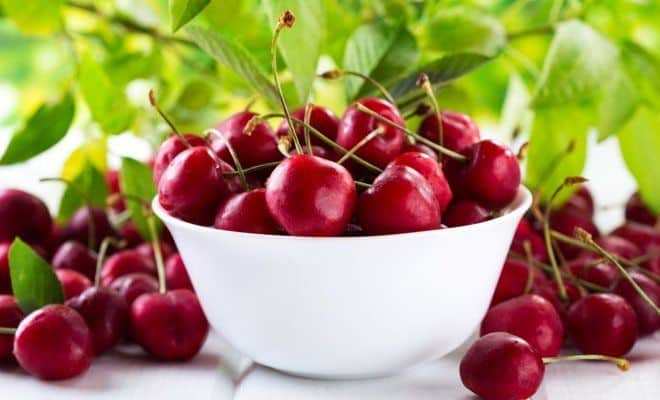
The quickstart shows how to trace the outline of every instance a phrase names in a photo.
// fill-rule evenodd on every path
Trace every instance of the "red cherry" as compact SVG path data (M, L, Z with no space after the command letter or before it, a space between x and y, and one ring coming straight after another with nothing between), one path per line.
M291 235L308 236L338 236L344 231L351 217L356 201L356 191L353 179L348 171L340 165L318 157L306 155L296 155L288 158L278 165L272 173L266 185L266 201L272 216L285 231Z
M134 300L143 294L157 292L159 288L158 281L154 275L142 273L130 273L116 278L109 287L119 293L126 301L128 305L132 304Z
M376 136L356 152L357 155L378 166L383 168L397 156L401 153L405 137L401 131L359 110L352 104L346 110L339 123L337 138L336 142L348 150L356 145L367 135L378 128L382 129L382 134ZM385 118L401 126L405 124L397 108L386 101L378 98L364 98L357 102Z
M145 294L136 299L131 306L130 315L132 335L143 348L160 360L186 360L195 356L201 348L206 338L208 331L208 324L198 300L194 293L185 289L177 289L164 294L158 293Z
M639 194L640 193L634 193L627 202L625 210L626 220L632 221L647 225L655 226L658 222L658 216L653 213L644 203Z
M53 223L50 234L43 244L44 248L51 257L64 241L63 236L64 230L59 224Z
M235 114L226 119L214 128L222 134L225 138L213 137L211 140L211 147L218 156L233 166L233 161L225 143L228 141L234 149L243 169L256 165L280 160L282 156L277 148L277 138L269 125L265 122L260 123L255 126L252 132L248 134L243 131L249 121L258 115L248 111L244 111Z
M24 191L13 189L0 189L0 242L12 242L14 238L19 237L28 242L33 243L40 243L47 239L51 231L52 221L48 208L40 199Z
M643 252L649 252L656 248L660 248L660 233L650 226L633 222L627 222L613 231L610 235L612 235L624 238L638 246Z
M124 224L119 230L119 236L126 242L126 246L130 248L138 245L144 242L133 221L130 220Z
M560 301L559 290L556 280L552 280L545 283L534 289L534 293L543 297L553 305L564 322L566 320L568 308L583 297L583 293L581 289L571 282L564 280L563 282L568 298L566 302Z
M79 295L81 293L92 286L92 282L84 275L74 270L66 269L57 269L55 272L62 286L65 295L65 299L69 299Z
M611 235L607 235L595 239L595 242L606 251L613 254L629 260L643 255L643 251L636 245L632 242L622 237ZM591 259L600 258L599 255L587 250L584 250L579 253L578 257L591 258Z
M155 254L153 244L149 242L144 242L134 248L135 251L140 254L146 259L155 263ZM161 240L160 245L160 249L164 261L176 253L176 250L169 244Z
M120 187L119 177L119 170L111 169L105 172L105 180L111 195L114 194L121 195L122 191ZM126 205L123 199L119 198L114 202L110 205L113 210L118 213L126 210Z
M182 152L174 158L162 176L158 185L159 201L162 207L173 216L195 224L206 225L212 224L215 211L220 202L230 193L222 176L222 172L208 149L204 147L193 147Z
M593 258L587 258L579 257L568 262L567 266L571 271L573 275L585 281L590 282L605 288L609 288L617 278L619 274L617 267L609 263L603 262L599 262L595 263Z
M449 227L454 227L474 224L486 221L492 218L491 217L490 213L476 202L470 200L458 199L450 203L442 216L443 220L443 223Z
M337 156L337 154L325 148L318 145L312 145L312 151L313 155L322 158L333 161L337 161L340 157ZM289 153L291 155L299 155L300 153L294 148L292 148ZM302 154L308 154L307 147L303 145L303 150Z
M335 114L327 108L316 105L312 105L311 109L309 121L310 126L314 128L328 138L334 141L337 135L339 120ZM280 124L275 134L279 138L287 136L289 133L287 120L285 119ZM302 121L306 120L305 119L306 106L303 106L292 112L291 116ZM304 142L304 130L302 126L294 123L296 134L302 144ZM310 135L312 144L323 146L325 144L314 135Z
M636 315L631 305L622 297L612 294L591 294L578 301L570 307L568 314L567 325L569 333L575 345L582 353L599 354L616 357L622 356L630 351L635 343L638 333Z
M439 229L441 220L441 215L435 195L432 188L422 175L412 168L401 165L395 165L387 169L374 180L373 186L360 195L357 208L357 217L366 234L372 235L401 233Z
M519 337L503 332L496 332L485 335L473 343L463 357L460 364L460 375L463 385L484 400L521 400L529 398L536 392L541 383L545 371L545 367L540 355L529 343Z
M529 242L532 257L536 260L544 263L548 261L548 255L545 243L542 237L534 231L529 223L526 219L522 219L517 228L511 246L511 250L521 256L526 256L525 242Z
M11 284L9 264L9 250L11 246L11 242L7 242L3 243L0 243L0 294L9 294L13 293Z
M177 135L171 135L161 144L155 156L153 170L154 183L158 186L161 177L172 161L177 155L187 149L186 145ZM206 141L201 137L191 134L182 134L191 147L200 147L206 145Z
M266 200L266 189L255 189L251 191L232 195L221 204L218 210L215 220L214 227L218 229L241 232L268 234L274 234L278 232L278 227L269 210Z
M179 253L176 253L168 258L165 265L166 285L169 289L188 289L194 292L194 289L182 258Z
M495 305L507 300L523 295L525 291L529 277L530 268L525 261L509 258L504 263L493 297L491 301L491 305ZM536 268L532 268L533 279L532 284L532 289L537 289L548 283L545 274Z
M82 274L92 281L95 275L97 259L96 253L90 250L85 246L79 242L75 241L67 241L60 246L54 255L51 262L52 265L55 270L64 269L74 270Z
M30 314L19 324L14 341L14 354L21 367L32 375L44 380L58 380L71 378L81 374L89 368L93 359L94 351L92 336L83 318L74 310L69 307L61 305L48 305Z
M595 209L594 201L592 196L590 192L586 186L580 186L578 190L563 204L561 208L562 210L577 213L581 213L590 218L593 218Z
M10 295L0 295L0 327L13 328L17 327L24 317L23 313L14 297ZM14 335L0 334L0 361L5 361L12 357Z
M573 237L576 228L580 228L586 231L594 237L598 237L599 233L598 229L592 219L585 215L567 211L558 210L558 211L552 213L549 220L551 229L555 230L565 235ZM580 249L572 245L560 242L559 246L564 256L568 259L573 259L580 253Z
M66 305L77 311L85 320L91 332L94 344L96 354L100 354L118 344L120 340L124 338L128 329L128 305L123 297L113 290L106 288L90 287L79 295L67 301Z
M124 250L113 255L106 259L103 265L101 273L101 282L103 286L109 286L114 280L123 275L131 273L144 273L156 276L156 270L154 264L148 259L146 257L135 250Z
M425 145L420 143L416 143L412 144L405 140L401 151L402 153L411 152L416 152L425 154L431 157L437 161L438 159L438 155L436 151Z
M389 164L387 168L391 168L395 166L406 166L415 170L421 174L429 184L435 195L441 213L444 212L453 196L451 190L442 170L441 165L431 157L422 153L416 152L407 152L398 156Z
M612 292L619 295L625 299L633 308L637 317L638 326L640 335L645 335L653 333L660 328L660 317L652 307L640 296L627 279L620 277L613 287ZM657 306L660 302L660 285L656 284L651 278L633 270L630 274L632 278Z
M442 122L443 146L456 152L461 152L479 141L480 137L479 129L472 119L465 115L449 111L443 111L441 114ZM421 122L418 133L435 143L439 143L438 136L438 119L436 113L431 113Z
M561 349L564 335L564 328L560 317L553 305L540 295L531 294L505 301L491 308L483 319L480 330L481 336L494 332L506 332L520 337L528 342L542 357L553 357L558 355Z
M64 239L77 241L85 245L89 245L89 238L90 230L89 226L90 216L90 207L83 206L74 213L64 228L63 235ZM91 247L96 248L104 238L108 237L115 236L115 232L109 220L106 211L98 207L91 207L91 215L93 219L93 224L95 239Z

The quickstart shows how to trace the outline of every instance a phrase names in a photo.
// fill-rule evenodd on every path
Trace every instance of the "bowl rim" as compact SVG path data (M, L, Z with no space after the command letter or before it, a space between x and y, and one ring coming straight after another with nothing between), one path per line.
M446 235L456 232L467 232L479 229L489 225L499 224L514 218L519 219L530 207L532 203L532 195L529 189L520 184L515 198L510 206L506 208L506 212L495 218L474 224L462 226L403 233L378 235L348 236L335 236L331 237L311 236L300 236L269 234L250 233L217 229L211 226L204 226L191 223L172 216L162 208L158 200L158 194L153 199L151 204L153 212L167 225L173 225L188 230L197 231L201 233L227 234L231 234L239 237L257 239L287 240L326 241L346 241L373 240L408 237L421 237L425 235Z

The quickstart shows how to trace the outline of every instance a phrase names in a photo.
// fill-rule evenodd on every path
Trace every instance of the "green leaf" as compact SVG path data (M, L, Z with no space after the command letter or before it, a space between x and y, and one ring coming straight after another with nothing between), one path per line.
M660 190L658 190L658 178L660 174L660 163L657 158L660 153L660 114L655 110L645 107L639 107L632 118L618 135L621 150L625 163L637 182L641 197L644 201L656 214L660 214Z
M43 259L28 245L17 237L12 244L9 251L10 277L14 295L21 309L27 314L37 309L50 304L62 304L65 298L63 289L58 279L51 266Z
M175 32L201 12L210 2L210 0L169 0L169 6L170 24L172 32Z
M355 71L365 74L382 83L390 82L404 73L417 63L419 56L419 51L415 38L403 24L393 27L381 22L361 26L352 34L347 43L344 58L344 69ZM355 77L348 77L346 81L347 94L349 101L374 89L362 79Z
M24 33L39 35L45 35L62 30L63 26L62 12L61 7L64 0L32 0L28 1L8 0L0 1L5 15Z
M120 172L120 185L124 194L132 196L137 196L149 204L156 194L156 188L153 182L153 174L151 168L144 164L131 158L123 157ZM137 228L140 234L145 241L150 241L150 235L146 218L145 218L143 205L134 200L126 199L126 205Z
M113 83L106 73L102 65L94 60L89 56L85 56L81 63L79 71L79 84L82 95L90 110L92 117L100 126L104 133L109 134L116 134L121 133L129 127L134 117L135 110L128 105L127 99L122 87Z
M140 78L148 78L159 74L162 62L162 54L157 50L147 54L140 52L119 52L110 54L108 59L103 63L104 69L109 79L116 85L125 85L131 81Z
M274 26L281 13L286 10L291 10L297 18L293 28L282 31L278 40L278 47L285 62L292 76L298 98L297 104L304 104L308 99L315 76L325 29L325 11L322 1L296 0L264 0L263 2L270 24Z
M641 98L656 108L660 108L660 61L646 49L633 42L625 41L622 45L622 60L627 72L629 76L636 78L631 81L634 83Z
M274 104L278 104L279 100L276 89L264 72L259 68L258 64L252 56L240 43L221 34L198 26L192 26L185 29L193 40L205 51L215 59L235 72L251 85L255 91L266 98Z
M87 159L81 172L75 178L72 182L78 190L80 190L91 203L93 205L105 208L108 194L108 188L103 174ZM86 202L76 190L67 186L60 201L59 209L57 218L59 223L65 223L75 211L84 206Z
M5 152L0 160L0 165L6 165L13 164L25 161L47 150L56 144L65 136L68 131L73 119L75 109L74 100L71 94L67 93L59 102L52 104L42 104L31 117L27 121L24 127L13 135L11 140Z

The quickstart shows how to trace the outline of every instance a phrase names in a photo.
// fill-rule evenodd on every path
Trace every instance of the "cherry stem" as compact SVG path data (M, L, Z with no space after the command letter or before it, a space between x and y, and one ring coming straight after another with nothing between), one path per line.
M355 104L356 109L369 115L384 123L393 127L423 143L437 151L438 151L447 156L456 160L465 162L469 160L467 157L459 153L455 152L437 144L414 132L405 127L398 124L379 114L365 106L359 103Z
M646 254L636 257L630 260L631 263L638 264L648 261L657 257L660 257L660 249L655 249L653 250L652 250Z
M69 188L73 190L83 201L88 210L88 248L91 250L96 250L96 228L93 211L92 203L89 197L75 184L71 181L64 178L56 177L49 177L47 178L42 178L38 181L43 182L58 182L63 183Z
M417 81L417 86L421 88L425 93L430 100L438 122L438 145L443 147L443 136L442 117L437 101L434 94L433 89L427 74L422 72L419 77ZM443 155L441 151L438 151L438 161L442 162Z
M147 223L152 242L152 246L154 251L155 259L157 270L159 286L159 292L163 294L166 293L167 287L166 288L165 271L164 264L163 260L162 251L160 244L159 236L156 227L155 218L152 214L147 217Z
M309 155L313 155L313 152L309 130L311 114L313 107L313 103L308 103L305 108L304 120L305 124L303 127L305 143L307 147L308 153Z
M242 170L244 174L246 174L276 167L280 164L280 161L273 161L275 162L270 162L256 165L246 168ZM230 172L226 172L222 174L224 178L229 178L234 177L239 175L239 171L234 171Z
M392 104L396 104L395 100L386 88L381 84L377 81L371 77L365 74L356 71L339 69L335 69L324 72L318 76L324 79L337 79L343 76L348 75L358 77L366 81L380 91L387 101Z
M244 191L249 191L249 186L243 169L238 156L233 147L227 138L220 132L216 129L210 129L205 131L205 135L210 136L214 136L224 142L237 170L241 183L243 187ZM215 155L215 152L211 151L210 152ZM215 160L219 163L220 160Z
M620 358L602 355L594 354L589 354L585 355L575 355L555 357L543 357L542 360L544 364L550 364L558 362L569 361L605 361L614 363L621 371L625 371L629 370L630 366L630 362L624 358Z
M5 335L13 335L15 334L17 330L16 328L0 327L0 334Z
M149 100L151 105L157 112L170 128L182 143L188 148L192 147L188 140L183 136L173 123L162 110L157 103L153 89L149 90Z
M366 188L370 188L374 185L368 183L355 180L355 182L354 180L356 186Z
M285 28L291 28L295 21L295 16L290 10L286 10L280 15L272 37L271 48L271 63L274 80L280 102L288 123L288 130L298 154L303 154L302 148L295 132L292 120L281 86L278 74L277 63L277 41L281 31Z
M127 243L125 240L117 240L111 237L106 237L101 243L97 259L94 281L94 286L98 288L101 282L101 274L102 268L108 248L111 245L118 249L125 247Z
M383 130L381 126L380 126L369 133L357 143L346 153L337 161L337 164L341 164L353 155L361 148L377 136L382 134Z
M528 275L524 291L524 294L529 294L532 289L534 281L534 272L533 268L534 268L532 252L531 245L529 240L525 240L523 243L524 250L526 255L528 271Z

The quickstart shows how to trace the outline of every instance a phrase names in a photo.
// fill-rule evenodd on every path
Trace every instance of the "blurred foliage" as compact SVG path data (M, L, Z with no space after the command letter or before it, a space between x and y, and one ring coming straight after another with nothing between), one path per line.
M414 84L420 70L431 76L441 107L469 113L483 125L494 126L502 139L530 140L526 183L547 195L565 176L581 174L587 154L587 134L596 131L600 139L617 134L627 164L640 185L641 195L656 212L660 212L660 191L657 186L656 158L660 153L660 2L652 0L325 0L316 1L294 0L32 0L28 2L0 0L0 73L0 89L9 87L17 93L16 107L0 111L0 126L11 127L15 133L0 162L6 164L24 161L56 144L73 123L85 133L86 141L66 161L63 176L73 179L92 168L104 171L107 135L130 132L156 145L168 129L149 107L146 93L153 87L161 104L184 131L201 132L254 100L256 112L276 109L277 102L271 80L270 41L278 14L285 9L292 9L298 18L294 27L281 34L279 62L285 95L293 108L311 100L341 113L346 104L359 96L377 94L370 85L354 77L326 82L315 75L332 68L346 68L370 75L391 89L403 111L411 110L425 97Z

